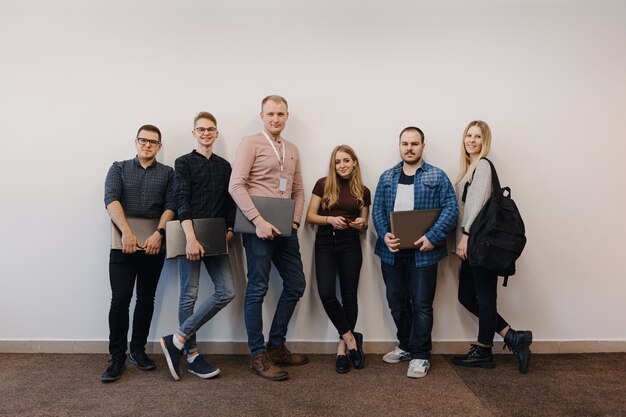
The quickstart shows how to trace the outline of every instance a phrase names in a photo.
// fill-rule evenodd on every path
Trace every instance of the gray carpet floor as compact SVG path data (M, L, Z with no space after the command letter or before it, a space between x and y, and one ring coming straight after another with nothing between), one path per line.
M424 379L410 379L406 377L407 362L392 365L382 362L381 355L367 355L366 368L339 375L334 370L334 355L312 355L310 364L289 368L290 379L279 382L263 380L248 370L248 356L232 355L206 356L223 372L215 379L203 380L186 372L183 365L183 378L178 383L171 380L163 355L153 355L158 369L149 372L141 371L130 365L119 380L110 384L102 384L98 378L106 366L107 356L95 354L0 354L0 416L322 416L626 416L626 353L601 354L534 355L528 375L519 375L515 358L511 355L496 355L497 368L490 370L461 368L451 365L449 356L433 355L430 374Z

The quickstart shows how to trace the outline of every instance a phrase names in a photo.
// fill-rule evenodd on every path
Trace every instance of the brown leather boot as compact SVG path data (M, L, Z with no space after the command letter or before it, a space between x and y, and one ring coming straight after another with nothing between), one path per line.
M283 366L296 366L303 365L309 362L308 356L301 354L296 354L292 353L288 350L284 344L282 346L275 348L268 348L267 351L268 355L272 362L278 365Z
M258 375L264 378L275 381L283 380L288 378L288 372L281 369L277 366L271 361L267 352L262 352L252 357L250 363L250 369Z

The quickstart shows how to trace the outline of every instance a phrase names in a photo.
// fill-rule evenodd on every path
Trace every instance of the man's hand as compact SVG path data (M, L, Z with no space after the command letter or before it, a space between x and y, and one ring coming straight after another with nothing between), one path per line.
M355 220L348 223L349 227L353 228L360 231L367 227L365 219L361 217L357 217Z
M158 231L156 231L145 241L144 245L145 253L148 255L155 255L160 253L162 244L162 237Z
M197 261L201 259L205 254L205 252L201 244L197 241L198 240L194 238L187 241L186 248L186 258L191 261Z
M384 237L384 241L386 245L391 252L398 252L399 250L400 243L400 239L395 237L392 233L388 232L389 233L386 233Z
M273 240L275 235L281 235L282 233L277 228L267 221L263 220L256 225L256 234L259 238L264 240L266 239Z
M417 247L419 247L419 251L422 252L433 251L434 247L431 243L426 237L425 235L424 235L413 244Z
M122 239L121 237L122 247L122 252L125 254L132 254L136 252L138 248L138 242L136 237L132 231L126 233L122 233Z
M235 234L234 233L232 230L228 230L226 235L227 245L229 249L232 247L233 242Z

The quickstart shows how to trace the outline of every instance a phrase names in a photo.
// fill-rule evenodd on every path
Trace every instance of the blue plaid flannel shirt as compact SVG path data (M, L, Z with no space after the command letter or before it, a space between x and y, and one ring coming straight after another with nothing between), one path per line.
M422 166L416 171L414 181L414 210L420 210L441 208L442 210L438 219L426 234L426 238L434 245L444 240L447 236L456 226L458 213L458 206L455 191L447 176L442 170L422 161ZM389 251L384 241L385 234L391 231L390 222L390 213L394 207L398 185L403 163L401 162L392 168L384 172L380 177L376 190L372 212L372 217L378 236L374 253L379 256L382 262L391 265L395 264L395 254ZM429 252L421 252L415 249L415 257L416 267L424 267L436 264L448 254L445 246L440 246Z

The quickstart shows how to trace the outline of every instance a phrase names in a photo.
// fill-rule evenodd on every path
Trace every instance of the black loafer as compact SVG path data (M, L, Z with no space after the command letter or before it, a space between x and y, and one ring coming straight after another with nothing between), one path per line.
M349 350L349 356L355 369L363 369L365 362L365 357L363 349L363 335L357 332L353 332L354 337L356 341L356 349Z
M337 355L335 368L337 373L343 374L348 373L351 367L350 361L346 355Z

